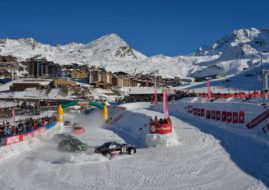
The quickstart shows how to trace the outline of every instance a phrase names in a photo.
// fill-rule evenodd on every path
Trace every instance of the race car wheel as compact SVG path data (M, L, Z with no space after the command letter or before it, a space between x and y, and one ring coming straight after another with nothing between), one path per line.
M133 148L132 148L130 149L129 149L128 153L131 155L133 155L135 152Z
M104 156L108 159L112 159L112 154L110 153L105 153Z

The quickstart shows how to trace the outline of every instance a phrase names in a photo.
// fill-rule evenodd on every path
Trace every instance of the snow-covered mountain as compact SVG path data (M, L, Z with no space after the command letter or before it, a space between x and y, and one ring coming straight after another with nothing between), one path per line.
M251 28L249 29L245 29L235 30L230 34L222 38L216 42L212 44L207 46L201 47L196 51L195 56L216 56L216 59L199 63L200 66L204 67L204 68L192 74L193 76L202 75L206 75L206 73L219 74L233 74L243 70L241 69L246 68L260 63L260 59L262 54L263 59L267 60L269 56L269 29L259 29Z
M116 34L111 34L102 37L92 42L87 44L75 43L71 43L64 45L59 45L53 46L40 43L31 38L21 39L16 40L10 39L0 39L0 53L6 55L4 54L9 54L23 59L39 55L45 57L49 60L57 62L61 64L65 64L72 63L76 62L80 64L89 63L92 61L127 61L135 61L142 60L146 58L146 56L130 48L128 44L124 41Z
M124 71L132 74L140 72L143 73L157 73L167 77L175 77L173 76L185 77L206 76L215 74L219 74L223 75L232 74L239 72L246 68L250 67L259 63L261 52L269 52L269 29L259 29L251 28L236 30L212 44L201 47L193 54L185 56L179 56L171 57L160 55L149 57L133 49L122 39L118 35L114 34L107 35L87 44L73 43L53 46L40 43L31 38L21 39L16 40L12 39L0 39L0 55L9 55L16 56L19 60L29 58L35 56L44 57L48 60L61 64L69 64L73 63L95 65L104 67L108 70L114 71ZM269 53L263 53L263 58L266 59L269 57Z

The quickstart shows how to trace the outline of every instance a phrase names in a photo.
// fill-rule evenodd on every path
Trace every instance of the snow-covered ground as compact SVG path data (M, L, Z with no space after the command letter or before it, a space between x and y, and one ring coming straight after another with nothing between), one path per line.
M126 104L127 110L111 110L111 116L122 114L121 118L109 124L102 123L98 110L94 111L87 115L71 113L65 115L65 119L78 123L85 128L85 133L77 136L84 142L90 145L90 149L84 153L63 153L57 151L57 145L50 140L39 141L39 145L24 150L25 144L17 144L15 148L22 150L19 154L0 161L0 189L109 189L208 189L268 189L269 183L269 152L268 145L257 141L253 138L245 135L241 135L225 128L219 127L217 123L202 121L179 111L180 106L183 106L187 102L179 102L170 105L171 116L175 132L180 140L178 146L146 148L144 136L148 133L149 117L162 116L160 104L151 108L149 103L140 103ZM93 153L94 147L107 141L113 141L126 142L138 146L137 154L133 156L120 156L110 160ZM70 128L65 128L64 131L70 131Z

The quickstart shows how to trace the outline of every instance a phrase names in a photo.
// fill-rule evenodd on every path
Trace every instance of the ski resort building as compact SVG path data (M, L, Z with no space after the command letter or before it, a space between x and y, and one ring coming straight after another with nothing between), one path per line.
M56 78L61 76L61 70L59 64L54 64L54 62L48 61L45 59L30 59L28 62L28 72L30 77L39 78Z
M50 84L53 81L50 79L32 79L28 78L30 79L19 79L13 82L11 86L10 87L10 91L23 91L28 88L44 89L48 89Z

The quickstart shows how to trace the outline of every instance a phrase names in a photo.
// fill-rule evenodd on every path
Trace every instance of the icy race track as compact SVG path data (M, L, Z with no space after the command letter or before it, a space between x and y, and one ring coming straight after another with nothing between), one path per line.
M135 189L139 190L146 189L226 189L268 189L269 185L269 153L267 145L260 144L249 138L238 135L222 129L195 121L182 116L172 118L176 132L181 139L180 145L173 147L139 148L137 154L133 156L125 155L108 160L99 155L91 153L91 150L86 153L78 153L74 154L58 152L56 144L46 141L39 142L38 145L24 145L29 147L30 151L23 151L19 154L5 158L0 161L0 190L13 189L25 189L29 190L36 189L63 189L67 190L82 189ZM130 139L127 135L99 127L100 123L93 121L93 116L87 116L82 115L69 115L69 120L81 123L86 129L85 135L80 136L81 140L87 143L91 146L96 146L106 141L116 140L136 143L134 139ZM131 110L136 118L132 118L129 113L130 122L124 124L131 127L136 123L131 120L138 120L141 115L153 116L161 113L142 108Z

